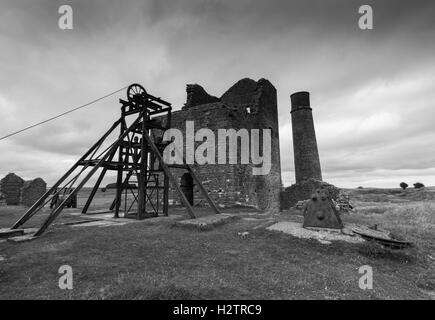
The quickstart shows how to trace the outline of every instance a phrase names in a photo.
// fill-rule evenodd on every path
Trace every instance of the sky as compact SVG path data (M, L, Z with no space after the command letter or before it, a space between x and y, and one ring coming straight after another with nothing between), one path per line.
M185 86L189 83L199 83L212 95L220 96L238 80L247 77L254 79L266 78L277 88L278 97L282 176L285 187L295 182L291 131L290 94L299 91L310 91L320 157L324 180L341 187L396 187L402 182L435 185L435 1L429 1L285 0L254 1L250 0L179 0L175 1L105 0L1 0L0 8L0 137L136 82L140 83L151 93L173 103L175 110L180 109L186 99ZM119 116L119 98L126 97L123 92L92 106L0 142L0 176L13 172L27 179L42 177L50 184L56 181L110 126ZM62 30L58 28L59 6L69 4L73 10L73 30ZM373 7L373 30L360 30L358 7L366 4Z

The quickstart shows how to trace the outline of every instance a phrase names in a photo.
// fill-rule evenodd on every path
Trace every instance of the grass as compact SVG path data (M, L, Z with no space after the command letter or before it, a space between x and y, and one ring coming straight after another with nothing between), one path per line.
M388 207L382 214L366 212L343 216L345 222L370 224L379 223L382 227L404 235L417 244L414 248L401 251L389 250L372 243L354 244L335 242L330 245L323 245L315 240L300 239L258 228L265 220L243 220L246 215L259 218L292 219L298 218L290 215L273 216L239 211L240 218L224 225L205 231L175 227L173 222L168 220L157 224L144 221L113 227L88 227L74 228L58 224L50 228L44 236L30 242L20 243L0 242L0 255L6 259L0 262L0 299L428 299L434 296L434 263L428 256L434 256L434 214L435 202L411 202L404 204L392 204L380 202L379 205ZM58 286L58 268L66 264L71 265L74 273L74 289L70 291L60 290ZM374 290L361 290L358 285L358 268L364 265L371 265L374 271ZM0 227L8 227L22 212L22 208L0 207ZM247 231L249 236L241 238L238 233ZM359 200L357 208L364 208L364 202ZM66 222L69 218L65 214L59 222ZM171 209L179 214L180 209Z

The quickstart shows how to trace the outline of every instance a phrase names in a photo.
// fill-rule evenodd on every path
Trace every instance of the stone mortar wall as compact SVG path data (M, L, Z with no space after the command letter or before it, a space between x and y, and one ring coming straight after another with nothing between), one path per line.
M188 84L186 87L187 96L187 100L186 103L182 109L190 108L195 106L209 103L218 102L219 100L218 98L210 95L205 91L203 87L197 84Z
M340 191L340 189L331 184L321 181L313 179L309 179L302 182L303 183L293 184L292 186L285 188L285 190L281 192L281 210L286 210L292 207L300 201L309 199L314 190L319 189L326 189L331 199L337 201Z
M14 173L10 173L1 180L0 185L0 193L2 193L5 199L6 205L19 205L21 196L21 190L24 184L24 180L15 174Z
M29 207L33 205L36 201L44 195L47 189L47 185L45 181L44 180L40 178L36 178L36 179L29 181L25 182L21 192L21 204Z
M17 205L32 206L46 191L46 184L44 180L40 178L38 178L29 181L25 181L17 175L13 173L10 173L1 180L0 185L0 205Z
M193 106L172 113L172 127L180 129L185 136L185 122L189 120L194 121L195 131L202 128L207 128L215 132L216 164L194 165L193 169L213 200L220 206L232 206L237 205L252 206L262 210L271 210L278 211L280 207L281 175L280 161L279 136L276 90L269 81L262 79L257 82L250 79L242 79L232 87L216 102ZM218 129L233 129L238 130L242 128L249 129L272 129L272 162L270 174L262 176L253 176L252 171L252 164L246 164L217 164L218 144ZM201 204L206 201L200 196L199 188L194 186L195 204ZM171 202L179 202L175 189L171 187L170 194ZM180 182L184 170L172 170ZM240 156L240 142L238 144L238 156ZM160 120L165 124L166 120L163 116ZM196 142L195 147L201 144L203 142Z

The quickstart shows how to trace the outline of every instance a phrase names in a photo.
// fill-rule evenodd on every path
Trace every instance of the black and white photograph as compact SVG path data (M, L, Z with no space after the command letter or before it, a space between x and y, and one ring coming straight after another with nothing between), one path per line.
M426 0L88 0L0 0L0 300L133 300L152 305L159 318L220 319L228 316L261 319L269 318L274 300L279 307L293 300L435 300L435 1Z

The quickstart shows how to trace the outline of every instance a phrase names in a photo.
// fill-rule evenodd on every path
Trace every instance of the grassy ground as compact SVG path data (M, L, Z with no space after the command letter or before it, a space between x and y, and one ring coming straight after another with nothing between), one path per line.
M379 196L378 190L361 194L354 190L352 196L358 209L357 213L343 216L344 221L369 225L376 224L405 236L416 243L416 248L398 251L392 251L370 243L354 244L335 242L330 245L324 245L314 240L305 240L265 230L265 226L271 223L269 219L280 220L301 220L292 211L279 215L261 214L244 210L237 211L240 219L208 231L203 231L181 228L171 220L157 223L148 220L121 226L74 228L60 224L71 218L66 215L43 236L30 242L20 243L0 242L0 256L4 258L0 263L0 299L363 299L429 299L434 297L435 283L435 249L435 200L416 201L408 199L386 191L387 196ZM74 289L70 291L60 290L58 286L58 268L66 264L72 266L74 274ZM371 265L374 271L373 290L361 290L358 285L360 275L357 270L364 265ZM0 227L8 227L22 212L22 208L2 207L0 211ZM240 237L237 233L249 231L248 237ZM180 214L184 210L173 208L172 213Z

